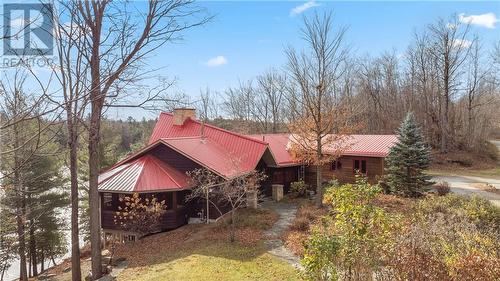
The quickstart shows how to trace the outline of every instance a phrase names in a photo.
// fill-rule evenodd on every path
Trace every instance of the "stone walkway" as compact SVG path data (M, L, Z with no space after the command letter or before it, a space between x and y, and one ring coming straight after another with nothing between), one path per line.
M293 266L298 269L303 269L300 263L300 258L294 254L283 245L283 241L281 240L281 236L289 227L292 223L296 215L297 210L297 206L295 204L287 203L278 203L270 201L266 201L259 205L264 209L274 210L279 216L278 220L271 229L265 231L264 235L266 240L265 243L268 248L268 252L273 255L287 262Z

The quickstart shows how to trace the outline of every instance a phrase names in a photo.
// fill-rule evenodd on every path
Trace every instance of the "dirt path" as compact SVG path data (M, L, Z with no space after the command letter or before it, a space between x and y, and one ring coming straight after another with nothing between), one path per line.
M261 204L261 208L272 210L279 214L279 218L277 222L273 226L273 227L265 232L264 235L266 239L265 243L268 248L268 252L273 255L287 262L293 266L298 269L302 269L300 262L300 258L294 254L283 245L283 241L281 240L281 236L284 232L292 223L296 215L297 210L297 206L295 204L287 203L265 202Z

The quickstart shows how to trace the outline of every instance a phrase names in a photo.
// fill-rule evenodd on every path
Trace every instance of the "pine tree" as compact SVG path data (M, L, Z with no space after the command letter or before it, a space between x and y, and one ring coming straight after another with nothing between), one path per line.
M390 150L389 154L386 160L387 164L386 170L388 179L388 184L393 192L408 197L416 197L421 196L423 192L427 191L432 183L429 176L423 172L430 165L430 150L423 138L421 131L416 122L414 115L410 112L408 113L397 132L398 134L398 141Z
M6 209L2 208L2 204L0 201L0 256L0 280L4 280L4 275L6 271L10 266L14 260L16 255L15 242L15 220L8 214ZM4 197L3 196L2 191L0 189L0 200Z

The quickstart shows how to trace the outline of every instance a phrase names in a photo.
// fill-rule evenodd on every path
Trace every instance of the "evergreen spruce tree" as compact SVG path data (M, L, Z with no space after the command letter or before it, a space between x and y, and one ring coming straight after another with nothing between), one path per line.
M3 198L2 190L0 190L0 253L0 280L4 280L4 275L6 271L11 265L15 258L15 254L17 250L15 247L15 222L12 218L12 216L8 214L6 209L2 207L1 199Z
M416 197L421 196L423 192L427 191L432 183L429 176L423 172L430 165L430 150L424 141L421 131L416 122L414 115L410 112L408 113L400 127L397 131L398 135L398 141L390 150L389 154L386 160L387 164L386 171L388 179L388 184L393 192L408 197Z

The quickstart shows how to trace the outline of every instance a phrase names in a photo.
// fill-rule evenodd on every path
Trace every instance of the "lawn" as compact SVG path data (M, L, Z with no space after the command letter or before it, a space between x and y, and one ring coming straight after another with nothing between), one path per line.
M131 264L118 276L118 280L208 280L300 280L299 274L292 266L268 253L263 241L262 231L271 225L276 220L276 216L266 211L247 211L240 212L236 234L236 242L229 242L229 231L227 223L222 222L215 225L188 225L173 231L149 236L137 242L118 246L115 257L125 257ZM256 221L267 221L267 223L252 223Z
M148 265L128 268L119 276L118 280L203 280L207 281L234 280L299 280L297 273L294 268L282 261L277 259L266 252L263 243L258 243L258 245L244 245L237 243L203 240L196 243L192 243L173 252L165 252L163 256L163 260L159 260L157 263Z

